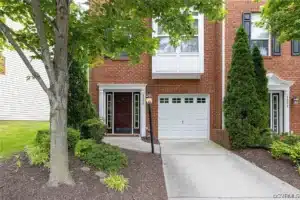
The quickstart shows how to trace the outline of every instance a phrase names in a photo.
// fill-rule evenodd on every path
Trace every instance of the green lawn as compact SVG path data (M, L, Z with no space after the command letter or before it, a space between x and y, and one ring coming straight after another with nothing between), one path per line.
M14 153L22 151L26 145L30 144L33 142L36 132L41 129L45 129L49 127L49 123L47 122L31 121L0 121L0 158L3 157L5 158L8 157Z

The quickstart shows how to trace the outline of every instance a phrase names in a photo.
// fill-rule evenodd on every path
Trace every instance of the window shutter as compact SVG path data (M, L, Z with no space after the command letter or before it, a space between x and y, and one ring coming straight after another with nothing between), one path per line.
M250 46L251 44L250 45L251 37L251 13L243 13L243 26L245 30L248 35L249 43Z
M274 36L272 36L272 55L275 56L280 56L281 54L281 46L279 42L278 42L276 37Z
M300 40L292 40L291 42L291 46L292 48L291 47L292 56L299 56L300 54Z

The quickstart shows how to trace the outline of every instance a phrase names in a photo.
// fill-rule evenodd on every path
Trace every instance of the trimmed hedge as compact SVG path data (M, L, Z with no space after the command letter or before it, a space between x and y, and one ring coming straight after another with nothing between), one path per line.
M72 128L68 128L67 138L68 144L68 149L72 151L74 150L77 143L80 139L80 133L79 131Z
M81 131L81 134L82 138L87 139L91 138L95 140L97 143L101 143L103 138L106 131L106 127L103 121L97 118L92 118L94 119L89 119L82 123L80 131Z
M25 149L26 154L27 154L31 164L34 165L43 165L46 167L50 166L49 165L50 153L50 132L47 128L47 130L40 130L37 132L34 144L32 145L27 146ZM68 133L67 137L68 143L68 149L73 151L76 145L80 138L80 132L74 129L70 128L68 128Z
M80 132L77 130L72 128L68 128L67 132L68 148L69 150L73 151L76 145L76 144L80 139ZM44 145L41 143L45 142L45 137L47 137L46 140L46 142L48 137L48 139L49 147L50 149L50 130L46 129L47 130L39 130L37 133L35 141L37 145Z
M80 140L77 144L75 148L75 155L90 165L107 172L119 172L120 170L128 165L128 160L126 155L122 152L121 151L119 147L114 146L107 144L104 143L98 144L93 140L89 139L90 140Z
M87 154L87 153L91 151L93 146L96 144L95 140L91 139L87 139L85 140L81 140L76 144L75 149L75 153L74 151L75 156L79 157L79 158L84 160L86 158Z

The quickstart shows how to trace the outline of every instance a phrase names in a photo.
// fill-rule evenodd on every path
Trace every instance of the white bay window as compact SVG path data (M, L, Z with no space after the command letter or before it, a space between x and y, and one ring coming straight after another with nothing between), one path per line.
M153 37L157 37L159 40L159 47L157 51L155 56L152 57L152 78L155 79L165 78L176 79L200 79L200 73L204 73L204 16L201 14L193 13L194 21L195 35L190 38L192 39L185 41L180 41L177 47L172 46L170 42L170 38L168 34L164 32L162 28L153 20L152 26L154 30Z

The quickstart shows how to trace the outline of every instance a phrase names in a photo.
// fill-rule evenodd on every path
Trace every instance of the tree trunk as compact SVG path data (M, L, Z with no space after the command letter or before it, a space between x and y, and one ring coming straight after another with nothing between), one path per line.
M67 133L67 98L64 94L58 97L58 101L51 99L50 102L51 111L50 112L50 120L51 140L50 163L50 174L48 184L48 186L56 187L60 184L74 185L74 182L69 172L68 156Z
M61 183L63 184L74 185L74 182L70 174L68 166L67 130L67 111L68 93L69 85L68 62L68 34L69 12L69 0L56 0L56 17L55 40L54 58L53 67L56 75L50 79L50 93L48 94L50 101L50 120L51 140L50 163L50 174L48 184L50 186L57 186Z

